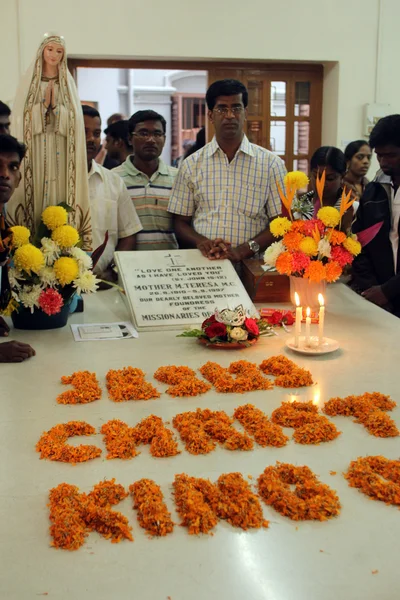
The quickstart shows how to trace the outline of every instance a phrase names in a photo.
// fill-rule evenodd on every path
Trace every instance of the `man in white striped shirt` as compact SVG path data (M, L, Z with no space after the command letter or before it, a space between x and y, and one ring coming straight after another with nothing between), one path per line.
M247 115L248 93L246 88L241 82L234 80L222 80L214 83L209 87L206 97L209 118L215 129L215 137L211 142L183 162L171 193L168 209L174 216L175 232L181 247L197 248L210 259L229 258L234 262L253 257L270 245L273 241L269 228L269 221L281 213L281 204L277 185L284 189L283 181L286 171L283 161L270 151L249 142L243 130Z

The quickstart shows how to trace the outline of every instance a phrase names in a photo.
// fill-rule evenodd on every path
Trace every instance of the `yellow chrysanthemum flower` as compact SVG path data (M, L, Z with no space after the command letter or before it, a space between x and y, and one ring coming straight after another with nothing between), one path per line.
M44 256L40 249L37 248L33 245L28 243L20 247L15 251L14 258L15 267L19 270L23 270L30 274L32 271L38 275L44 264Z
M14 226L10 228L13 234L13 238L12 242L14 247L18 248L25 244L29 244L30 233L29 229L23 226Z
M309 182L307 175L300 171L291 171L293 172L288 172L284 179L284 183L287 188L289 186L297 190L307 187Z
M299 247L300 251L304 252L307 256L316 256L318 253L318 245L315 240L311 237L309 236L305 236L300 242Z
M74 246L78 243L79 239L79 235L76 229L69 225L63 225L53 230L51 238L55 242L62 248L69 248Z
M79 270L78 262L74 258L66 257L62 257L54 262L53 268L57 279L59 283L63 286L71 283L78 276Z
M49 206L43 211L42 216L42 220L48 229L53 230L67 223L68 215L66 209L60 206Z
M347 237L344 241L342 245L347 250L354 256L356 256L361 253L362 248L361 243L357 240L351 237Z
M270 224L270 231L274 237L282 237L290 230L292 225L291 221L285 217L276 217Z
M317 216L322 222L326 227L335 227L339 224L340 220L340 215L339 211L335 208L330 206L326 206L319 209Z

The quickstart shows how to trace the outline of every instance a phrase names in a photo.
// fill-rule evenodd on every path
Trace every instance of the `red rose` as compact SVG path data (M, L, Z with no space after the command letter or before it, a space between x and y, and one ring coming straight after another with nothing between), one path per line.
M216 318L215 315L212 315L209 317L203 322L201 327L203 330L208 326L216 322Z
M227 333L227 331L226 327L223 323L215 322L205 328L205 333L208 338L221 337L225 337Z
M274 325L280 325L283 317L281 312L279 311L274 311L271 315L267 317L267 320L269 324Z
M255 337L259 336L259 328L255 320L254 319L246 318L244 322L244 326L251 336Z
M295 319L291 311L288 311L284 314L283 319L284 323L287 325L293 325L295 321Z

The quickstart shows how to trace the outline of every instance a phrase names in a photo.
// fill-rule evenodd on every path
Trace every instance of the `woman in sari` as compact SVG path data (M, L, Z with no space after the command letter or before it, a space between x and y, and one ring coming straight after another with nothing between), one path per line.
M37 52L36 58L21 81L17 93L13 109L12 130L14 136L26 145L26 156L21 166L22 178L21 184L7 207L7 220L12 225L17 224L27 226L33 233L38 229L42 212L47 206L65 203L70 207L69 222L78 229L85 250L91 250L92 239L85 139L82 111L76 87L72 77L68 70L64 39L55 35L46 35Z

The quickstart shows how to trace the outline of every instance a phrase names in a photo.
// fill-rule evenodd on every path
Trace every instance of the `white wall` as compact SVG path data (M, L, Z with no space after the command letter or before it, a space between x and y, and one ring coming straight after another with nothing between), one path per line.
M107 119L114 113L120 111L118 90L119 80L119 69L96 69L87 68L83 69L78 69L78 74L77 81L80 100L85 101L98 102L98 107L101 117L103 131L107 126Z
M110 3L97 0L72 0L55 4L53 0L18 0L19 18L16 8L17 0L7 0L7 10L2 13L1 55L5 57L0 85L0 99L11 99L15 93L18 68L27 68L45 31L58 31L64 35L70 56L88 57L218 59L292 60L338 63L336 67L328 66L324 89L323 126L323 142L341 145L342 140L357 139L362 133L363 104L378 101L391 104L393 112L400 112L400 80L397 75L397 58L400 54L400 37L397 32L400 19L400 2L396 0L338 0L329 3L318 0L287 0L279 3L269 0L251 0L245 5L238 0L230 2L228 11L225 3L217 3L213 0L203 0L200 11L194 2L152 0L151 7L157 18L151 19L151 36L148 27L132 27L137 15L149 7L145 2L138 0L115 0L111 8L119 27L110 26ZM380 45L381 53L377 63L378 19L380 6L382 15Z

